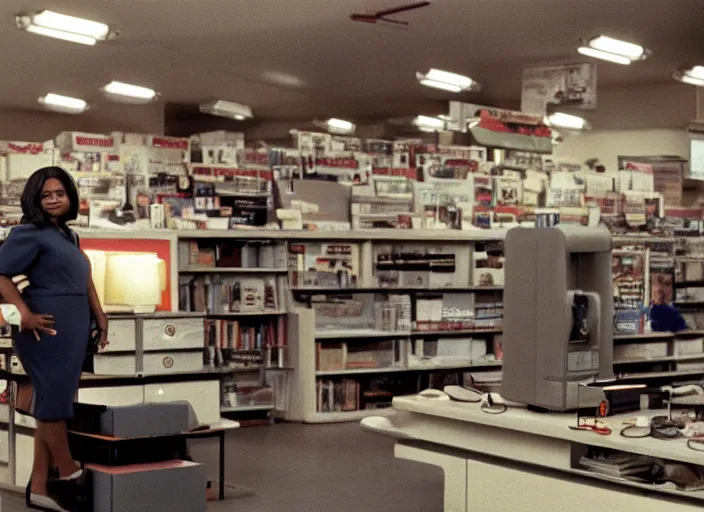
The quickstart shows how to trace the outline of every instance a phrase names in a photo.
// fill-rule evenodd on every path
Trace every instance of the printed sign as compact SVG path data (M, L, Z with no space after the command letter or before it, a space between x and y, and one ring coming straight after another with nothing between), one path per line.
M521 111L531 115L543 116L547 114L547 105L563 105L576 108L594 110L597 106L597 72L595 64L580 64L568 66L531 68L523 71L521 106Z

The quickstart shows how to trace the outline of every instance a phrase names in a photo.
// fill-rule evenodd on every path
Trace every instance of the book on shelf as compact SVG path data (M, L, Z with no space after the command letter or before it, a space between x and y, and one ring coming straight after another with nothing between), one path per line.
M353 370L358 369L391 368L400 364L394 341L379 341L367 343L357 342L352 343L334 342L316 342L316 371L342 371L346 369Z
M341 243L308 243L306 244L289 244L288 267L292 273L291 280L292 286L301 287L313 287L341 289L358 287L360 259L360 250L358 244Z
M253 243L229 242L211 242L192 240L179 242L179 262L181 267L228 268L254 269L261 268L286 268L286 261L283 244L259 242Z
M279 317L265 322L254 323L250 322L245 323L235 320L205 319L206 335L204 349L204 363L208 366L219 366L243 368L249 367L274 366L280 366L281 359L274 363L268 353L273 349L281 349L286 346L285 339L285 324L283 318Z
M279 304L277 282L276 277L258 278L254 277L250 278L229 277L218 275L191 277L183 276L179 277L179 301L180 309L184 311L205 312L216 315L240 312L262 312L278 310Z
M484 330L497 329L502 326L503 310L502 302L498 302L493 298L484 298L478 299L475 293L455 294L445 293L447 294L426 294L416 299L416 330L420 332L435 331L474 330Z
M438 288L447 287L459 287L469 285L469 276L468 272L470 253L469 247L463 246L433 244L429 245L404 244L398 245L383 244L374 247L374 272L378 286L391 288L398 287Z
M320 380L316 381L316 412L340 412L355 411L360 409L360 382L349 379L342 379L341 381L335 382L331 380L324 381Z
M472 262L472 283L476 286L504 286L504 250L503 241L490 242L477 243Z
M406 359L408 368L422 368L427 365L446 366L470 365L476 362L493 360L488 349L488 340L461 337L461 338L415 339L406 341Z

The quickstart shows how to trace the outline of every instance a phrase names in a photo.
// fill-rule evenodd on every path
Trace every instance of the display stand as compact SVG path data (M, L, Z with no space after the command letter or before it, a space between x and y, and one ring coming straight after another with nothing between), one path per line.
M655 512L665 509L680 512L694 512L704 505L704 491L686 492L599 475L579 468L578 460L590 447L610 449L702 466L701 453L688 449L685 438L666 442L652 438L634 439L618 436L624 417L614 416L603 420L615 433L607 436L569 429L577 421L574 414L536 413L517 408L509 408L504 414L488 414L477 404L433 400L416 397L403 397L394 399L395 415L388 417L370 417L362 420L362 428L396 439L395 453L398 457L438 466L445 471L444 512L492 511L517 512L532 509L547 512L561 512L580 509L613 512L628 510Z

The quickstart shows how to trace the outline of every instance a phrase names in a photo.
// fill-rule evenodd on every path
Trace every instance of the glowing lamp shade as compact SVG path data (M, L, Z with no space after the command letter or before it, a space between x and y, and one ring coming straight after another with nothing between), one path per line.
M98 296L107 311L116 312L153 313L161 302L162 298L162 293L166 288L166 262L153 253L121 252L86 251L93 268L93 276Z

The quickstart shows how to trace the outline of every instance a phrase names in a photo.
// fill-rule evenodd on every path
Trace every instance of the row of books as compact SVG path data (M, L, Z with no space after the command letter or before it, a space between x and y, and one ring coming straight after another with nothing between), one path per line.
M238 321L218 320L206 320L206 336L204 350L204 363L209 366L252 367L263 365L269 367L278 366L282 358L278 352L285 346L285 324L282 316L276 319L256 324L242 324Z
M180 241L179 246L179 262L181 266L242 268L285 268L286 262L286 257L283 244L264 243L219 242L214 244L209 242L197 241Z
M233 312L254 312L270 310L277 310L279 303L276 282L276 278L223 278L219 276L204 276L193 278L183 277L179 278L179 305L181 311L206 312L213 314L225 314Z
M317 380L316 385L316 411L325 413L330 412L343 412L367 409L377 409L390 407L393 399L393 393L385 390L369 390L361 391L361 382L347 378L340 381L326 380Z

